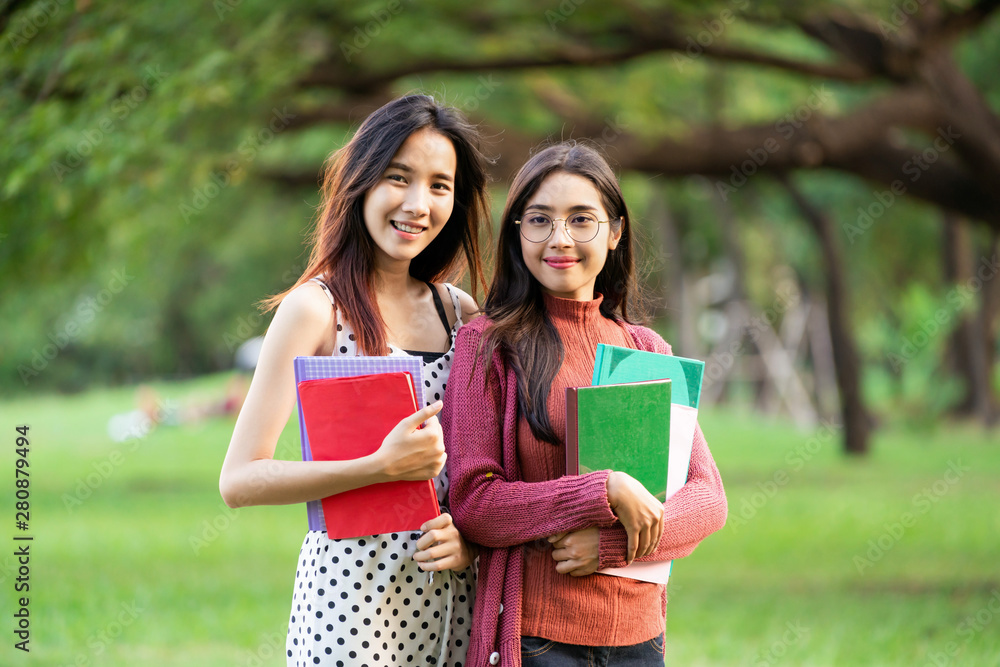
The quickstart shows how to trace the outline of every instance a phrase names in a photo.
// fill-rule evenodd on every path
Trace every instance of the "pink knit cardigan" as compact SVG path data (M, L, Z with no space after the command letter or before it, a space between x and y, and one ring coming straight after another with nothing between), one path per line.
M610 509L606 487L608 470L535 483L521 482L516 439L518 418L516 376L497 354L492 363L498 379L484 385L484 364L477 353L489 320L482 316L459 330L441 418L448 457L450 509L458 528L465 538L480 545L479 572L467 665L489 665L495 652L501 665L520 665L520 636L524 551L533 542L564 531L578 530L594 525L600 529L599 568L625 566L627 534ZM686 557L705 537L726 525L727 504L720 476L699 426L696 431L687 483L664 504L664 531L657 550L643 560L656 561ZM671 354L671 347L656 333L643 326L624 325L639 349ZM666 594L665 585L661 611L665 622Z

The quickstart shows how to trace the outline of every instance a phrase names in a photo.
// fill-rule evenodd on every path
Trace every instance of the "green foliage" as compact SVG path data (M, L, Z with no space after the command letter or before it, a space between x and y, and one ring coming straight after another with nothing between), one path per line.
M960 382L946 373L940 363L949 336L971 304L959 291L951 291L947 296L932 292L923 285L913 284L906 292L891 311L870 319L859 341L864 351L878 362L870 366L869 388L873 406L884 413L895 414L917 428L929 428L961 398L962 388ZM889 318L899 318L898 325L890 322Z

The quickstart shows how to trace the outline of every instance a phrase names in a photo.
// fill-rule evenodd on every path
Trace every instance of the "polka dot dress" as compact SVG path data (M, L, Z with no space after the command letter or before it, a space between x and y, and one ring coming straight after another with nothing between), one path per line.
M347 539L328 539L326 531L308 531L300 550L286 644L287 664L297 666L315 665L384 667L390 665L438 665L444 667L460 667L464 664L470 636L475 577L473 567L462 571L423 572L412 558L421 532L396 533ZM450 285L445 284L459 318L451 330L452 348L437 360L423 363L424 397L428 405L443 396L454 352L455 335L462 322L458 297ZM357 356L354 336L338 311L335 355ZM435 480L435 488L443 512L449 486L446 469ZM392 346L392 355L407 354Z

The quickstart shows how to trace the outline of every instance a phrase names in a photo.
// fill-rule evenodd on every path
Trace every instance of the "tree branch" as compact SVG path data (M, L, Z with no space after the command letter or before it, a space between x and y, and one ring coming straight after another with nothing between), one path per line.
M598 35L581 32L571 33L577 47L563 47L559 52L525 55L506 55L491 59L462 61L431 58L408 62L395 69L369 73L356 65L349 65L340 57L330 58L317 66L299 81L300 87L334 87L358 93L370 93L377 89L384 88L399 78L424 72L483 72L568 66L587 67L612 65L653 53L675 52L679 68L703 56L723 61L760 65L809 76L852 82L868 80L873 74L856 63L848 61L833 64L792 60L778 56L715 43L704 47L676 31L673 24L660 15L648 26L626 25L602 29L601 37L613 36L627 46L616 49L604 49L578 46L593 42Z
M827 117L811 110L805 118L791 114L772 123L727 130L716 127L695 128L687 138L653 140L633 135L597 119L570 115L585 107L550 96L546 98L567 121L561 135L553 139L588 137L596 141L620 169L674 177L700 174L715 178L715 188L728 194L744 186L757 172L780 173L804 169L830 168L864 177L886 189L893 188L936 205L985 222L1000 230L1000 190L984 186L965 165L945 154L937 154L932 162L923 157L923 147L915 148L902 143L901 128L917 130L932 138L948 130L943 112L926 89L906 88L840 117ZM509 128L499 132L487 132L500 137L498 158L491 171L496 179L505 182L544 139L537 136L525 136ZM316 186L318 169L300 173L267 172L258 175L291 185Z
M946 15L944 19L940 22L932 37L936 42L950 42L959 36L976 28L991 17L1000 6L1000 0L980 0L964 11Z

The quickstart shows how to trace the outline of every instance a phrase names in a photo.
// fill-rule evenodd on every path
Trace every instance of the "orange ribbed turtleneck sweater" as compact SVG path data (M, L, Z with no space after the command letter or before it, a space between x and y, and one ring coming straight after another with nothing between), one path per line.
M630 579L599 574L578 578L556 572L551 546L544 549L527 548L525 559L521 634L581 645L632 645L656 637L664 630L661 616L649 612L662 606L662 586ZM634 340L622 325L600 314L601 294L591 301L576 301L544 295L550 319L557 329L565 350L564 362L555 377L547 401L549 417L556 434L564 435L566 426L565 391L567 387L590 386L597 343L635 348ZM518 423L517 440L518 458L524 481L535 482L557 479L565 474L565 444L554 445L536 440L523 416Z

